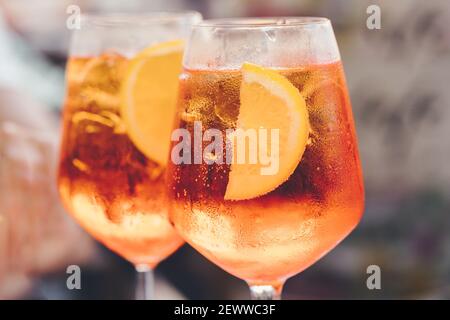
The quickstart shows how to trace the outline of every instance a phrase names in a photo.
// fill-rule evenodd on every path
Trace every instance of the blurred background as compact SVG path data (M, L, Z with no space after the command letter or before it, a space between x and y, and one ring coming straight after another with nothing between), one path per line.
M123 1L103 0L0 0L0 298L39 299L128 299L134 298L135 272L132 266L94 241L73 223L61 207L55 188L55 164L57 157L60 113L64 95L64 72L70 34L65 25L67 17L66 9L71 4L79 5L84 13L124 12L198 10L206 18L248 16L272 16L281 15L324 16L331 19L341 51L352 101L365 177L366 197L366 213L357 229L334 250L304 272L288 280L284 294L285 299L305 299L450 298L450 142L450 91L448 87L450 80L450 2L446 0L423 1L417 0L378 1L372 0L136 0ZM188 246L184 247L157 268L157 297L169 299L229 299L248 298L248 289L245 283L229 275L206 260ZM82 272L82 290L66 290L66 267L72 264L80 265ZM366 286L366 268L373 264L379 265L382 273L382 290L368 290ZM375 3L381 7L381 30L370 30L366 27L367 7Z

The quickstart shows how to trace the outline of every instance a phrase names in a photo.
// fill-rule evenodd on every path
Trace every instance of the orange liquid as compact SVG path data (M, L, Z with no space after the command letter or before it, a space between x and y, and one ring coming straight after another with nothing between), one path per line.
M289 277L307 268L335 246L357 225L363 212L364 190L351 109L341 62L331 64L317 65L281 71L302 94L306 101L311 127L309 141L302 159L290 178L268 194L250 200L232 201L224 200L230 165L182 164L169 167L170 193L173 203L170 211L170 219L183 237L202 254L228 272L253 284L279 284ZM180 119L178 127L193 131L193 120L202 121L203 129L215 128L223 130L235 127L240 105L239 93L242 76L239 71L215 71L185 70L181 83Z
M119 90L127 60L119 55L106 54L99 57L87 58L73 58L69 61L67 74L68 90L65 104L63 137L58 180L60 193L66 207L79 223L93 236L108 247L136 265L143 264L154 267L162 260L174 252L183 242L167 220L167 197L165 179L165 170L156 163L145 157L132 143L126 133L119 110Z

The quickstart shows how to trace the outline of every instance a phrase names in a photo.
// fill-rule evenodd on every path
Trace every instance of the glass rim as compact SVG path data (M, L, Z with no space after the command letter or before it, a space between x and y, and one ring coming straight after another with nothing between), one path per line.
M163 23L180 22L197 19L200 21L202 17L200 12L192 10L187 10L185 11L178 11L174 12L166 11L157 12L135 13L85 13L81 14L81 23L84 25L99 27L114 27L128 25L134 25L139 26L163 24Z
M211 19L204 20L194 25L194 28L211 28L234 29L253 29L276 28L299 27L304 27L322 25L330 25L330 20L324 17L302 16L274 16L272 17L229 18Z

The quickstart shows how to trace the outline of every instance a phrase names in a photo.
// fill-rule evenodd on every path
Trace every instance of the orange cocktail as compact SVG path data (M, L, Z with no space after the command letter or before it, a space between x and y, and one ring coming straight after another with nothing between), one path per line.
M139 297L150 298L152 282L151 271L157 264L175 251L183 242L169 222L167 214L168 202L165 175L172 123L175 111L182 54L186 37L190 31L190 26L202 17L196 12L159 13L140 15L84 16L82 28L74 33L70 56L67 67L67 90L64 108L63 130L58 183L61 196L66 207L71 214L92 236L136 266L137 271L145 275Z
M277 37L304 27L301 17L298 22L294 19L278 23L266 22L230 21L206 22L195 28L194 35L185 55L185 67L181 80L177 129L186 129L192 137L203 135L201 146L203 159L172 162L169 170L171 206L170 217L182 237L207 258L232 274L247 281L254 289L254 297L262 297L260 291L272 287L274 292L265 293L272 297L276 296L287 278L307 268L334 247L359 223L363 210L364 194L361 170L351 108L342 66L338 54L319 60L320 51L314 51L308 59L302 54L285 56L274 46L271 50L262 33L272 29L272 42ZM210 52L203 55L205 62L197 57L195 46L208 32L208 28L214 29L220 42L224 44L217 56ZM241 38L257 54L239 57L239 49L232 45ZM212 140L208 135L213 135L221 141L216 149L209 147ZM239 149L236 131L242 134L243 147ZM330 28L328 19L314 23ZM193 143L189 150L191 154L199 153ZM259 59L258 53L270 56ZM236 160L243 155L243 162ZM177 148L179 141L172 145Z
M69 211L88 232L108 247L136 265L143 264L153 267L179 247L182 241L169 223L166 216L167 200L165 191L164 168L155 161L146 157L135 145L127 134L126 127L120 112L120 103L119 90L127 67L128 59L117 54L104 54L98 57L78 58L74 57L69 60L67 71L68 86L64 117L64 131L59 174L59 189L64 202Z

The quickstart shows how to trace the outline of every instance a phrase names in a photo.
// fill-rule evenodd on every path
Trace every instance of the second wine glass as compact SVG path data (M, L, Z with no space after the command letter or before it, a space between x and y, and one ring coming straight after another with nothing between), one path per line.
M201 19L200 14L195 12L157 13L137 15L84 16L82 22L81 29L74 32L67 70L67 92L64 109L63 131L58 182L60 194L67 209L85 230L109 248L135 265L141 279L137 298L152 298L153 280L152 271L158 263L174 252L183 242L167 219L167 201L164 175L170 139L170 133L178 87L178 76L181 69L181 60L184 43L192 25Z

